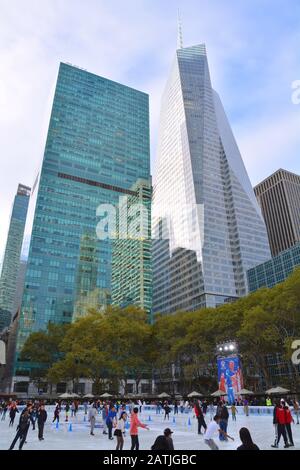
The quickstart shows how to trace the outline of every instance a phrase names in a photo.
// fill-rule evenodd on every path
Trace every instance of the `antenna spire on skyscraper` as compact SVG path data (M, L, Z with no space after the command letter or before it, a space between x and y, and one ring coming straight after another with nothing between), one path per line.
M182 49L183 47L183 42L182 25L181 21L180 12L178 8L178 27L177 44L177 49Z

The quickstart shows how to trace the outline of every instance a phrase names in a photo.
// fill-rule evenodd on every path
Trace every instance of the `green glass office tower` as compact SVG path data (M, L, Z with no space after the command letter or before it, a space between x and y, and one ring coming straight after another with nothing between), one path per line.
M49 321L60 323L72 321L76 300L88 282L82 270L82 254L87 247L83 247L83 242L88 240L92 250L89 269L91 273L90 287L106 292L111 290L111 255L112 241L108 239L100 240L96 234L96 226L105 214L96 210L103 204L118 205L120 195L130 194L130 188L139 178L150 179L149 128L149 110L148 95L141 92L67 64L61 63L59 71L41 172L31 240L17 345L19 353L30 332L45 328ZM18 362L15 369L20 376L31 365Z
M0 282L0 325L4 327L9 325L14 309L15 298L17 286L17 281L20 263L20 258L26 221L31 190L29 187L19 184L16 196L15 195L11 216L7 240L2 267Z
M122 198L121 197L118 214L117 233L118 237L113 241L112 258L112 303L121 306L137 305L147 313L149 322L152 322L152 276L151 253L151 202L152 188L148 181L139 180L132 188L133 194Z

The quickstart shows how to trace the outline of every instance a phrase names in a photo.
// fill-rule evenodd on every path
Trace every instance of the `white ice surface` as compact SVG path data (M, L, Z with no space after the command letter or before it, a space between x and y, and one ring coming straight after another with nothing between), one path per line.
M84 412L80 411L76 418L72 418L72 432L69 431L69 423L64 422L65 414L62 410L59 430L51 423L53 418L52 412L48 412L48 419L45 427L44 436L45 440L40 442L37 435L37 426L34 432L31 425L23 450L115 450L116 440L109 441L107 435L103 435L102 420L100 414L97 418L95 436L90 435L89 423L84 421ZM173 438L175 450L209 450L205 444L203 435L197 435L197 422L192 412L188 415L176 415L176 424L173 423L173 414L171 414L169 422L163 420L163 415L157 415L152 411L145 411L140 416L140 420L150 426L150 431L143 429L139 430L140 449L149 451L157 435L162 434L164 428L169 427L174 431ZM215 440L221 450L236 449L241 443L239 437L239 429L247 426L251 433L254 442L262 449L271 450L270 445L274 443L274 427L272 423L272 416L251 416L247 417L240 413L237 417L237 421L233 422L230 416L228 432L236 441L221 442L216 435ZM0 450L8 449L15 435L19 417L18 413L13 428L9 428L9 418L7 414L5 422L0 420ZM295 447L286 450L300 449L300 425L292 424ZM124 450L129 450L131 439L127 430L125 441ZM279 448L283 448L283 440L281 440ZM208 415L206 419L207 424L210 419ZM190 427L188 423L189 417L191 422ZM19 449L17 443L14 449ZM148 420L151 415L151 421Z

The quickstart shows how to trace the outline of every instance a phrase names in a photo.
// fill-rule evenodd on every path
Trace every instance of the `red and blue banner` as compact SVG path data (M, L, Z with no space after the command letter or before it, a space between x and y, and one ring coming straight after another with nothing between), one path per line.
M223 391L227 395L229 404L234 403L239 394L239 392L243 387L243 379L241 367L241 363L240 359L238 355L233 355L231 356L218 358L218 379L219 389Z

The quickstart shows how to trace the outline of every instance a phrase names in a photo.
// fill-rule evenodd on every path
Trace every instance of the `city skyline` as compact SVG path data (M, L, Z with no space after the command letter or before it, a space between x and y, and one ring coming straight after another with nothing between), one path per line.
M3 152L1 179L1 207L0 258L2 258L9 221L9 214L15 186L21 181L29 186L33 184L42 156L53 88L60 60L74 63L95 73L132 86L150 94L152 173L156 152L158 116L163 88L171 66L172 56L176 44L177 8L180 7L183 26L183 41L185 46L207 42L214 87L220 92L253 186L283 165L287 170L300 174L300 163L296 160L300 141L299 132L300 109L291 102L292 82L299 79L296 52L299 41L298 23L300 6L292 0L288 9L283 1L245 2L240 6L231 1L224 5L219 1L165 2L163 7L157 1L127 2L126 7L116 0L107 4L91 0L82 7L79 2L44 2L41 8L40 2L30 1L24 6L16 1L0 0L2 11L0 36L4 45L1 64L3 70L0 98L2 113L0 134ZM268 44L263 49L260 44Z

